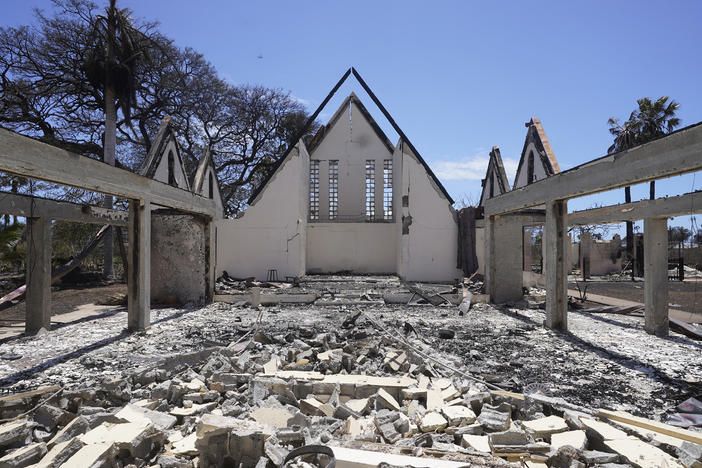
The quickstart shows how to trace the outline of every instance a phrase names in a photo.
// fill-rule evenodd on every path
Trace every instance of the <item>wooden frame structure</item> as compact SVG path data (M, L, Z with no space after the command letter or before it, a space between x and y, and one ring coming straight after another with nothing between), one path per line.
M516 215L512 223L500 221L507 214L517 215L526 209L545 205L544 237L545 253L544 265L546 280L546 323L550 328L567 330L567 272L568 226L618 221L644 219L646 268L645 273L645 328L650 333L663 336L668 334L667 251L667 218L701 211L702 194L694 193L680 196L592 209L567 214L567 200L574 198L658 179L689 173L702 169L702 123L698 123L653 141L622 152L602 157L571 169L487 200L484 205L488 236L486 246L486 273L487 287L493 301L498 303L504 298L521 297L521 276L508 275L509 281L504 281L497 273L508 263L510 269L516 268L516 263L504 257L504 250L497 243L521 242L522 223Z
M129 226L128 325L130 330L143 330L150 325L150 259L151 205L157 205L206 216L211 221L215 214L215 201L187 191L47 144L5 129L0 128L0 171L129 199L128 219L124 212L31 197L9 194L0 197L0 211L27 217L29 230L28 264L34 266L27 269L27 308L26 331L31 333L50 328L51 219ZM214 261L210 258L208 279L214 276ZM214 245L209 245L208 252L213 257ZM212 289L214 284L210 279L208 288ZM207 291L207 296L212 297L214 291ZM213 243L213 236L209 236L209 243Z

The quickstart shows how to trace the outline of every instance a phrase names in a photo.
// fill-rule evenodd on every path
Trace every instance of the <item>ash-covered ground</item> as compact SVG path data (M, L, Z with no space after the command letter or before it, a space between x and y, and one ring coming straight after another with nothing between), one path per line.
M519 393L529 384L544 384L555 395L584 407L621 409L659 421L678 404L689 397L702 393L702 344L673 332L667 340L644 333L642 318L608 314L569 313L569 333L557 333L543 327L544 313L537 309L498 307L477 303L463 316L456 307L386 305L306 306L274 306L255 309L216 302L205 307L192 309L162 309L152 311L152 326L147 332L128 334L125 330L127 318L124 309L115 309L115 313L100 319L65 326L42 336L17 339L0 345L0 387L19 389L57 383L67 388L89 387L113 378L129 375L163 360L209 347L226 346L254 329L273 335L284 335L290 331L309 330L309 334L329 333L340 343L350 343L383 333L363 314L352 328L344 329L339 325L350 315L362 311L397 337L408 338L413 345L460 372Z

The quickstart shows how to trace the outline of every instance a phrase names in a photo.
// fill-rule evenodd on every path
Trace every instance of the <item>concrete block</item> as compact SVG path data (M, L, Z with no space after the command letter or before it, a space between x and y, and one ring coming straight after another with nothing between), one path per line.
M461 447L472 449L481 452L490 453L491 449L489 443L488 436L465 434L461 436Z
M23 419L22 420L6 423L0 426L0 448L8 447L18 443L23 443L30 434L32 425L29 420Z
M250 413L249 417L255 421L264 424L277 428L284 428L288 426L288 422L293 416L289 411L279 408L275 408L261 407Z
M678 455L680 460L686 468L702 468L702 445L689 442L683 442L678 451Z
M12 452L0 458L0 468L21 468L29 466L38 462L47 452L47 447L45 443L41 442L27 445Z
M570 446L580 451L585 450L587 445L587 437L585 431L581 430L577 430L571 431L551 434L551 446L556 450L563 446Z
M448 421L450 426L460 426L472 424L476 419L475 413L470 409L464 406L457 405L449 406L448 405L441 408L441 412Z
M634 437L615 440L608 440L604 442L605 446L622 456L630 463L641 468L658 468L666 466L672 467L677 465L677 460L661 450L653 446Z
M529 421L524 421L523 426L533 433L535 438L540 438L549 439L552 434L569 431L568 425L563 418L556 416L549 416L547 417Z
M419 426L422 432L431 432L440 431L444 429L448 425L448 421L440 414L436 412L428 412L422 419Z
M81 441L87 445L104 443L113 444L120 450L125 450L129 452L132 457L143 458L151 451L152 443L150 436L154 434L156 430L150 422L144 421L116 424L105 423L85 434L80 437Z
M152 423L156 428L162 431L165 431L172 428L177 423L177 419L175 416L162 412L150 410L133 404L128 404L117 412L116 416L130 422L139 422L144 421Z
M113 443L97 443L95 444L85 445L62 465L62 468L106 468L111 467L113 461L117 455L117 451Z
M379 388L377 394L377 398L376 400L381 407L389 409L395 411L400 411L401 408L395 398L382 388Z
M74 437L74 438L55 444L48 452L33 468L57 468L61 466L85 445L78 437Z
M607 440L624 439L628 436L626 433L618 429L617 429L606 423L587 418L581 417L580 420L586 428L586 432L589 437L592 437L599 441Z
M509 428L511 421L511 416L509 412L504 412L500 411L495 407L485 404L483 407L478 419L480 423L486 430L494 432L505 431Z

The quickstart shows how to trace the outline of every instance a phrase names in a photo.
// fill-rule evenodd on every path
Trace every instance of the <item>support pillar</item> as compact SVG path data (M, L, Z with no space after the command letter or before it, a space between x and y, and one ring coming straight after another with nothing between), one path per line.
M51 325L51 258L52 254L51 241L51 219L44 217L27 218L27 250L26 273L26 307L25 330L26 334L34 334L42 330L50 331Z
M569 269L568 260L568 247L569 238L567 232L567 200L553 200L546 203L546 221L544 227L544 235L545 259L544 264L546 287L546 327L566 331L567 327L567 277Z
M644 262L645 323L644 327L647 332L659 336L668 336L669 329L668 312L668 241L667 218L646 218L644 222Z
M133 331L144 330L150 326L150 272L151 220L151 210L150 201L130 200L129 205L129 258L128 281L128 330Z
M205 224L205 244L206 266L206 298L208 302L212 302L214 300L216 276L216 229L214 220L211 220Z
M523 280L522 265L523 224L521 216L504 215L502 216L490 216L486 222L488 239L487 246L487 290L493 303L501 303L521 300L523 296Z

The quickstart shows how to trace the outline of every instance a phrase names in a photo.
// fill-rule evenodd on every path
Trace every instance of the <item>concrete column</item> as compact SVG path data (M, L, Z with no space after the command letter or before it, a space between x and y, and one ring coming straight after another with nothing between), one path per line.
M130 200L129 205L129 259L128 282L128 329L132 331L143 330L150 326L150 282L151 208L150 201Z
M667 336L669 331L668 312L668 241L667 218L646 218L644 222L644 244L645 316L645 329L648 333L660 336Z
M546 287L546 326L553 329L567 331L567 277L569 269L568 260L568 244L569 238L567 234L567 200L554 200L546 203L546 221L544 227L544 250L545 255L544 264Z
M51 325L51 258L52 254L51 241L51 219L44 217L37 218L27 218L27 251L26 274L26 309L25 330L26 334L34 334L42 330L50 331Z
M212 302L214 298L214 290L216 279L216 273L215 269L216 263L216 227L213 219L205 224L205 246L206 264L207 270L206 275L206 288L207 286L206 297L208 302Z
M501 303L521 300L523 296L522 289L523 283L522 262L523 227L522 219L517 216L491 216L487 221L488 251L486 252L487 262L486 274L488 283L488 292L493 303Z

